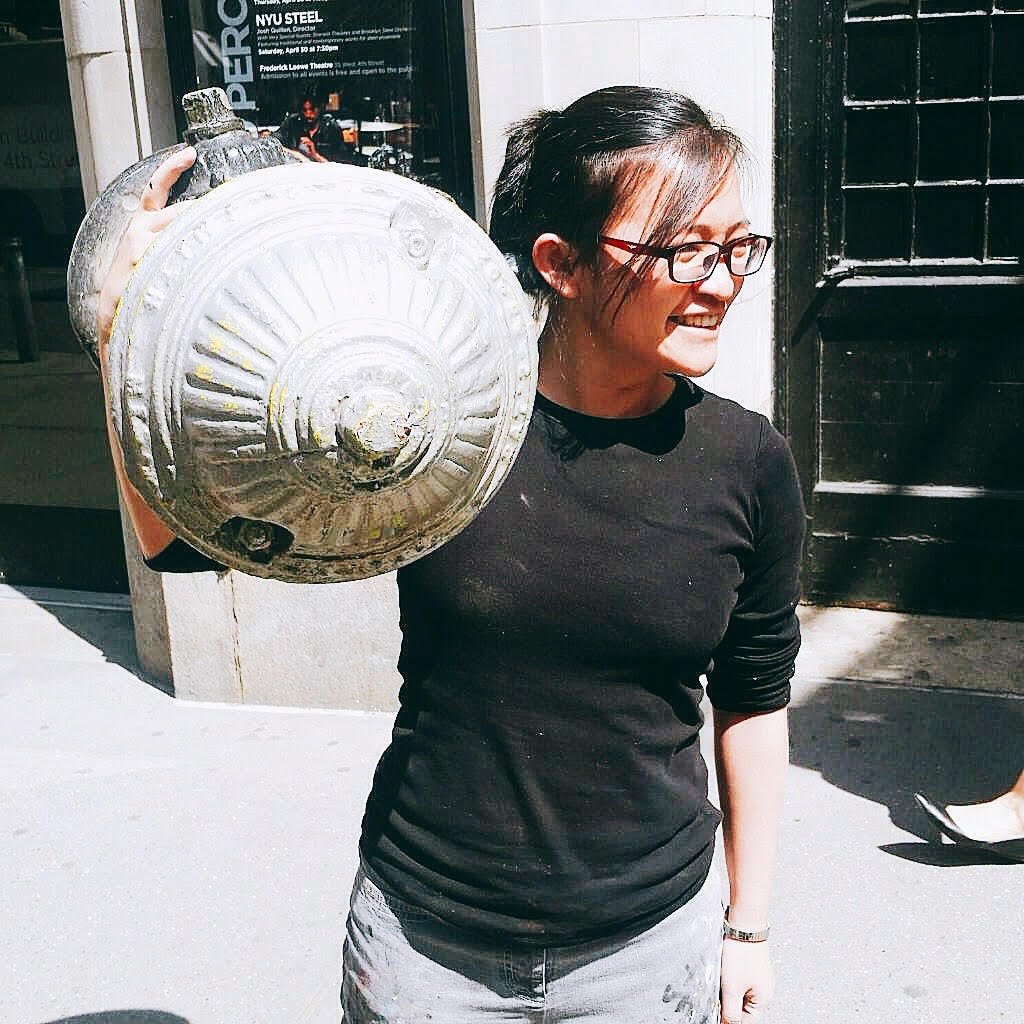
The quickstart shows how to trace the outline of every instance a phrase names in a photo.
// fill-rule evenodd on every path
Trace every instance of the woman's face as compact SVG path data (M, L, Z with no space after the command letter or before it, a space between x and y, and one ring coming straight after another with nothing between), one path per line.
M742 278L732 275L723 259L708 279L692 284L679 284L671 280L667 260L658 258L623 301L621 274L634 275L636 271L622 269L631 256L627 251L600 244L595 269L582 275L580 299L596 344L607 345L618 369L630 378L673 372L696 378L708 372L716 362L719 328L730 305L742 287ZM671 240L670 245L703 239L723 243L750 232L735 171L729 170L720 187L690 225ZM627 207L604 227L603 234L625 241L643 242L648 236L657 213L659 191L665 179L654 174ZM634 258L634 267L639 267L645 258Z

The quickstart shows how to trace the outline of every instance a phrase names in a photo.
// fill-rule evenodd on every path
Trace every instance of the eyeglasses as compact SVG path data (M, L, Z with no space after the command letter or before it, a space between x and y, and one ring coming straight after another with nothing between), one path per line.
M662 248L600 235L599 241L634 254L651 256L667 259L669 267L669 276L673 282L691 284L705 280L713 274L719 262L724 259L730 274L743 277L751 275L761 269L773 238L761 235L747 235L722 244L710 241L690 242L668 248Z

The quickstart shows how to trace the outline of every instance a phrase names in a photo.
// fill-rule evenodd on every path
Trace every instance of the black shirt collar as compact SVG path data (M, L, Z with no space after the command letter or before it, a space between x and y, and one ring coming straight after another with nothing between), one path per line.
M653 454L664 454L676 446L684 435L686 422L685 411L702 399L703 391L686 378L674 375L675 388L667 400L654 411L638 417L614 418L597 417L560 406L538 392L536 396L536 407L549 425L548 436L553 448L569 459L588 449L602 449L622 444Z

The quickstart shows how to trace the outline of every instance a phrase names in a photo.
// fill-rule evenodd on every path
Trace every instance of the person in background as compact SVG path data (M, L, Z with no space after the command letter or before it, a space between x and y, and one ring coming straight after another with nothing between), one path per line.
M286 148L314 162L332 162L351 163L356 162L354 144L346 140L343 127L323 108L319 99L312 95L305 95L302 100L299 112L287 115L275 134Z
M512 127L493 202L491 233L546 316L540 340L539 389L525 443L502 488L467 528L439 549L399 570L403 684L391 744L380 760L366 808L343 954L342 1006L345 1024L516 1022L611 1024L748 1024L762 1019L772 993L768 919L782 789L788 761L787 707L800 637L796 612L805 514L787 443L766 419L695 384L715 364L721 325L747 278L762 268L771 240L749 223L739 188L743 149L737 137L686 96L663 90L623 85L591 92L561 111L541 111ZM159 167L115 259L99 303L101 352L129 270L175 209L163 209L170 186L193 157L185 149ZM118 479L147 563L166 570L202 567L132 491L114 450ZM708 800L708 771L699 744L705 675L712 706L721 811ZM713 856L721 823L727 876L724 887Z

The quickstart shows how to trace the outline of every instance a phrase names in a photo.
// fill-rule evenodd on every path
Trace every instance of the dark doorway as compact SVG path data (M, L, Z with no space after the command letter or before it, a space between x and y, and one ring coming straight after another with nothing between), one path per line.
M810 520L804 582L809 600L951 614L1012 616L1024 614L1019 582L1024 566L1024 349L1021 327L1024 239L1024 67L1018 57L1024 40L1024 1L1006 0L784 0L776 5L778 301L777 305L778 417L791 439L801 472Z
M127 590L127 573L99 377L75 338L68 317L66 287L67 259L77 230L85 212L58 0L8 0L0 3L0 225L0 583L51 586L107 591Z

